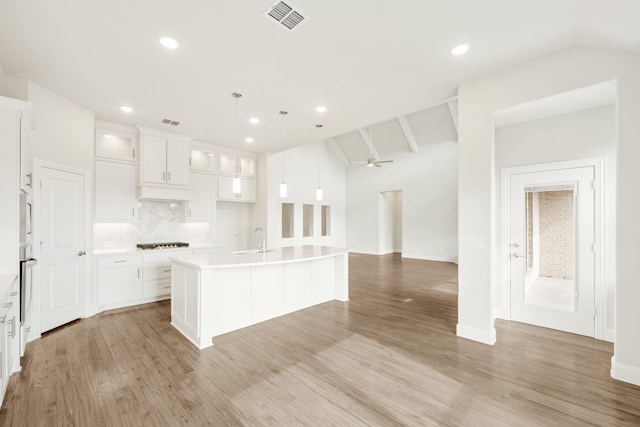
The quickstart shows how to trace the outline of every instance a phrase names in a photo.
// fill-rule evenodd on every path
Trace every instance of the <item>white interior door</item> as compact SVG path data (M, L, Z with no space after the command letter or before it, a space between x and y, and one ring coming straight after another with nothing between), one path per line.
M41 332L55 328L83 316L85 309L85 189L84 175L42 166L40 173L40 243L40 312Z
M588 336L595 336L595 214L594 167L579 167L575 168L512 175L510 182L510 260L511 319L522 322Z

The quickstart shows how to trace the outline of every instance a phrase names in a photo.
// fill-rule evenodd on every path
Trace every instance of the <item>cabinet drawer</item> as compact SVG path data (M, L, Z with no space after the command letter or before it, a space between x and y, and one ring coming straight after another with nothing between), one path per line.
M169 296L171 293L171 279L157 280L153 280L149 281L145 280L143 284L143 298L162 296Z
M139 256L135 255L112 255L108 256L102 256L98 258L98 268L121 267L127 267L136 265L140 265L141 260Z
M171 275L171 264L157 264L155 265L145 265L143 271L143 278L145 281L154 280L169 279L170 281Z

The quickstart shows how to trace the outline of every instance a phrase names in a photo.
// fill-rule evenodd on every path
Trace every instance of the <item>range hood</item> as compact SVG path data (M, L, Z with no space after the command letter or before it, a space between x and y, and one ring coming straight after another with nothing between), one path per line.
M174 187L163 185L144 184L138 186L138 200L150 200L173 201L187 201L191 199L191 188L187 187Z

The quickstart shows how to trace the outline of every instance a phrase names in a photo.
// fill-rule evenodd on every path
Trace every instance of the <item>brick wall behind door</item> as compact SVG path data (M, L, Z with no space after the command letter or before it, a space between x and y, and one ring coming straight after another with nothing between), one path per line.
M573 280L574 272L574 231L575 227L574 214L574 194L572 190L565 190L561 191L539 192L540 253L540 276L552 277L562 279Z

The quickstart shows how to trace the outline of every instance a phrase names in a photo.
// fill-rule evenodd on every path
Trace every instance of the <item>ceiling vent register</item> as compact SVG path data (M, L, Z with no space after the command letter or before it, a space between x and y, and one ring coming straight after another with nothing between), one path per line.
M180 125L181 122L168 119L162 119L161 123L162 122L164 124L173 125L171 126L176 126Z
M264 16L286 31L291 32L300 24L306 21L307 19L300 10L283 1L279 1L270 8L265 11Z

